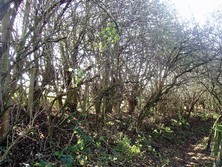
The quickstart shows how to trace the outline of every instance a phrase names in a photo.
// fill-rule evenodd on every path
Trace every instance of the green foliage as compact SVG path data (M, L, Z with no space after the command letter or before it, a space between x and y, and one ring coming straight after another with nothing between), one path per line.
M0 166L5 163L13 164L11 163L13 163L13 159L10 158L10 156L7 156L4 160L0 161ZM4 146L0 146L0 154L3 155L7 150L8 149Z
M129 136L123 135L121 133L121 138L117 140L117 144L114 148L114 149L119 155L123 155L128 161L131 160L134 156L138 155L141 151L140 148L141 150L142 145L139 143L132 144L131 139L127 137ZM124 158L119 156L117 158L119 159Z
M205 121L212 118L215 119L217 119L219 116L219 114L214 112L198 112L197 114L196 112L194 116L198 116L202 118L203 121Z
M142 151L146 152L148 151L151 155L155 157L159 157L159 153L157 149L152 145L152 136L148 136L148 137L138 135L138 137L136 141L136 143L140 144L142 146L141 148L141 152L144 152Z
M37 167L52 167L52 164L46 161L42 160L40 160L40 161L35 163L34 166Z
M101 31L101 35L103 40L100 44L100 49L102 50L106 48L107 47L113 47L114 43L115 45L118 40L119 42L120 37L117 31L117 29L116 24L112 23L108 23L106 27Z
M179 114L179 118L177 120L175 119L171 119L172 125L174 126L186 128L190 127L190 125L188 121L183 117L180 115Z
M153 137L156 139L160 139L161 137L166 138L169 140L174 140L175 138L175 134L174 134L172 129L170 128L172 127L165 126L163 123L159 129L154 129L153 132Z
M190 133L196 133L189 130L190 128L190 124L184 119L177 120L172 118L170 124L166 125L165 124L161 124L158 128L154 128L151 135L154 140L160 140L162 139L170 141L175 142L178 144L183 144L187 139L188 136L189 138Z
M212 142L212 151L211 149L212 155L217 157L216 162L217 166L219 163L221 166L222 160L221 162L222 158L222 142L221 144L222 138L222 125L218 123L215 123L214 128L214 134Z
M83 80L86 75L86 74L82 69L78 68L76 70L75 77L72 77L72 85L73 83L74 87L78 87L79 83ZM68 71L71 72L75 69L69 68Z
M99 165L103 167L108 166L108 164L112 162L113 162L114 164L117 159L117 154L116 152L112 152L112 154L109 152L113 150L113 148L112 147L108 145L107 140L107 138L103 136L100 136L98 140L96 141L95 142L94 158L96 158ZM96 135L98 135L97 133ZM108 147L110 148L107 148Z
M78 67L76 74L75 78L76 76L75 81L76 79L75 87L78 87L78 85L83 79L86 75L86 73L82 70L79 68Z
M71 167L73 165L74 157L74 156L64 152L66 151L64 150L60 151L55 152L55 156L60 160L61 164L62 164L66 167Z
M95 145L94 139L86 133L85 133L83 129L79 127L76 127L74 130L73 134L78 137L77 142L75 145L72 145L72 144L65 148L59 151L57 151L56 150L55 155L65 167L72 167L74 163L75 164L85 165L87 163L88 155L89 154L91 154L91 147Z

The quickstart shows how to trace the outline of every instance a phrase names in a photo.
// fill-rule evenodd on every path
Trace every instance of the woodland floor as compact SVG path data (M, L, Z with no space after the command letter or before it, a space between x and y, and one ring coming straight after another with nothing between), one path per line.
M175 133L179 136L177 137L176 137L174 142L169 141L169 143L166 139L165 141L161 142L160 147L164 149L162 149L163 154L165 154L168 159L168 162L166 162L166 166L185 166L189 167L198 166L202 167L203 166L212 166L213 159L210 155L210 151L207 151L206 148L208 140L208 137L214 121L213 119L208 118L204 120L200 117L192 117L189 122L189 127L181 129L181 132L180 130L176 132ZM158 140L156 143L158 144Z
M173 166L177 167L190 166L212 166L212 158L209 151L206 151L207 140L211 129L215 119L211 116L196 115L191 117L189 122L177 122L175 118L165 119L160 123L145 126L143 130L138 134L130 123L132 120L126 119L118 120L113 117L104 125L97 130L95 126L95 119L94 115L88 116L75 116L64 119L52 117L52 124L53 130L51 134L52 138L48 135L47 122L47 118L46 114L42 114L35 122L35 128L17 144L13 146L5 161L1 162L0 166L36 166L40 167L63 166L127 166L131 167L138 166ZM139 151L127 151L130 149L137 148L138 138L141 145ZM4 143L1 143L0 152L3 155L5 147ZM25 128L24 123L17 126L17 131ZM14 138L9 136L9 142L11 140ZM13 137L16 138L19 133Z

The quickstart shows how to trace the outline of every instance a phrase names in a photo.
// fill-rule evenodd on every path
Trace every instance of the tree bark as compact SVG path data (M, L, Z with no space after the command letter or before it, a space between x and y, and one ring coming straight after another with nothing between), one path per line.
M0 10L1 8L2 7L4 8L3 12L1 9L0 13L2 40L1 38L2 43L0 55L0 112L2 116L2 123L0 129L1 129L0 138L3 139L5 138L8 132L9 127L10 111L9 107L11 99L9 90L10 88L10 82L9 61L9 47L11 39L11 32L15 17L16 17L16 12L22 0L18 0L15 4L15 8L13 9L8 9L9 6L12 1L8 0L9 1L0 1Z

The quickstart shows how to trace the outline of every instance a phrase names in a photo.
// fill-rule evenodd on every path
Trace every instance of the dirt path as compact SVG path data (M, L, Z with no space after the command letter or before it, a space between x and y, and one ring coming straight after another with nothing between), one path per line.
M190 143L190 144L185 153L185 161L186 161L184 165L188 167L199 166L212 166L212 163L213 159L210 155L210 152L209 152L205 150L206 146L204 143L205 143L204 138L197 138L196 143Z
M212 126L212 124L214 120L209 119L203 122L202 120L196 119L192 119L190 123L192 128L191 131L189 138L185 142L183 146L182 144L181 151L184 152L179 155L183 155L179 159L182 160L180 165L182 165L188 167L201 166L199 167L205 166L203 167L209 166L211 167L212 165L213 158L210 156L210 152L206 150L206 144L208 140L208 138L209 132Z
M156 145L157 144L161 151L160 164L157 164L155 161L155 166L186 167L197 167L195 166L203 167L212 166L213 159L210 155L210 151L207 151L206 148L210 131L214 122L214 119L210 119L202 120L202 118L197 117L193 117L189 122L190 126L186 128L177 128L179 129L173 131L175 135L172 140L167 139L163 139L155 141Z

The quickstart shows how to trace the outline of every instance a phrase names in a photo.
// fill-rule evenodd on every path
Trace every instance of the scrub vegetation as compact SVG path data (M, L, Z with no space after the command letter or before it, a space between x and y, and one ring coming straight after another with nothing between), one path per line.
M79 166L208 166L221 166L222 112L222 37L222 14L220 10L214 12L204 26L191 21L181 21L174 7L167 1L153 0L17 0L0 0L0 166L32 166L41 167L62 166L66 167Z

